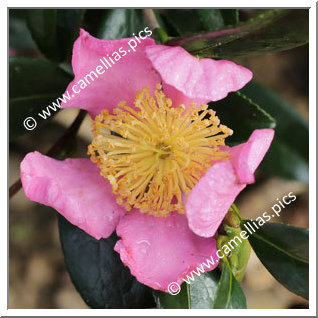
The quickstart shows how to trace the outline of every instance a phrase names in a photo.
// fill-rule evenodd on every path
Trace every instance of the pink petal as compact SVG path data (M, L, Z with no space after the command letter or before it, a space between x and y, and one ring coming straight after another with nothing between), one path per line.
M97 239L109 237L114 230L125 210L116 203L115 196L111 192L111 186L104 178L100 176L98 167L88 159L67 159L63 161L59 161L43 155L38 152L33 152L26 155L21 164L21 178L24 190L26 195L29 199L54 208L69 221Z
M216 163L211 167L199 181L192 190L187 199L186 206L186 213L188 220L190 229L195 233L203 237L210 237L215 234L225 215L238 194L245 188L246 184L239 184L235 171L230 161Z
M231 148L231 161L236 171L240 183L244 183L249 184L255 182L254 173L257 168L262 161L269 148L274 136L274 129L260 129L258 130L254 130L247 142Z
M129 38L117 40L101 40L93 37L85 31L81 30L79 38L75 41L73 49L72 65L75 76L74 80L70 83L67 89L70 94L75 96L66 103L62 103L62 108L80 108L88 110L93 116L99 113L104 109L111 109L117 106L120 101L124 100L131 104L133 103L137 91L140 91L143 86L149 86L154 89L156 83L160 83L160 78L153 68L145 53L145 47L155 44L153 39L149 38L143 39L136 47L134 52L127 43L130 41L136 41L135 38ZM87 79L91 84L81 90L77 95L72 90L73 84L77 85L74 89L78 91L80 87L79 81L85 79L83 78L93 70L98 77L93 74L94 82L88 76ZM104 73L99 75L96 68L102 65ZM114 60L115 52L119 53L118 61ZM111 67L109 67L103 57L110 63ZM102 61L109 68L107 69L103 66ZM111 63L110 56L116 64ZM124 56L123 50L127 53ZM131 42L132 46L135 43Z
M173 213L166 217L156 217L143 214L136 210L127 213L121 220L116 230L121 239L115 244L115 250L120 253L121 259L125 265L129 267L132 274L136 277L138 281L149 286L154 289L166 291L168 286L171 282L176 282L180 285L189 273L199 265L212 257L216 260L216 242L214 238L202 238L194 234L188 227L186 217L177 213ZM213 270L217 265L217 261L216 263L205 271Z
M214 235L231 205L239 193L245 188L246 184L254 182L254 173L256 169L261 162L269 148L275 132L271 129L261 129L254 131L247 142L230 149L231 157L228 161L215 163L205 174L199 181L192 190L187 199L186 206L186 213L190 227L194 233L203 237L210 237Z
M180 91L189 98L203 102L216 101L226 97L228 93L241 89L245 84L251 80L253 73L249 70L232 62L224 60L215 60L206 58L202 59L196 58L180 47L172 47L160 45L146 47L146 52L154 67L160 74L164 82L169 85ZM168 96L173 99L173 96Z

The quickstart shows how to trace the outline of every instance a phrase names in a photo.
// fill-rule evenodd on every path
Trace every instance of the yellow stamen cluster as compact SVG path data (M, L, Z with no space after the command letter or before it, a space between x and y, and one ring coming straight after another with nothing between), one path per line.
M88 153L93 161L99 166L102 175L110 181L113 191L117 196L117 202L125 206L128 211L133 207L138 208L142 212L157 216L166 216L172 211L184 212L183 195L187 195L214 160L228 159L228 152L220 151L219 146L224 145L224 139L232 134L232 130L223 125L220 125L220 121L213 110L207 109L208 105L202 105L199 109L194 102L188 109L183 105L172 107L172 101L166 97L159 84L153 96L149 93L149 88L144 88L136 94L135 108L127 106L125 102L121 102L111 115L106 109L95 118L93 128L94 138L88 149Z

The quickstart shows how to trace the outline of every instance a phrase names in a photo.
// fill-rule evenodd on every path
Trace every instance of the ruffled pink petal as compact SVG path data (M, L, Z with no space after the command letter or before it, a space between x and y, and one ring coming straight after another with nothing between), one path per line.
M232 62L224 60L215 60L206 58L200 59L193 56L181 47L174 47L159 45L146 47L146 52L154 67L159 73L163 80L165 89L165 84L169 85L183 93L187 97L193 100L203 102L217 101L226 97L229 92L237 91L252 79L252 72L249 70ZM170 90L170 98L174 101L174 96L171 96L172 88L168 87L167 89ZM181 99L177 96L178 101Z
M132 274L136 277L138 281L154 289L166 291L171 282L176 282L180 285L189 273L203 262L212 257L216 260L216 242L214 238L203 238L196 235L189 229L186 217L177 213L173 213L166 217L156 217L143 214L136 210L127 213L121 220L116 230L121 239L115 244L115 250L120 253L121 259L125 265L129 267ZM205 268L208 272L217 266L217 261L214 265L210 264L210 268Z
M59 161L43 155L38 152L33 152L26 155L21 164L21 179L24 191L26 195L29 199L54 208L69 221L97 239L109 237L114 230L125 210L116 203L115 196L111 191L111 186L104 178L100 176L98 167L88 159L67 159L63 161Z
M191 230L198 235L205 237L210 237L215 234L225 215L238 194L247 186L239 183L234 169L230 161L216 163L211 167L199 181L192 190L187 199L186 206L186 213Z
M99 113L104 109L113 109L119 102L125 100L129 105L133 103L137 92L141 90L143 86L148 86L153 90L156 83L160 83L160 77L153 68L145 53L145 47L155 44L153 39L149 38L143 39L136 47L134 52L128 44L129 41L136 41L135 37L117 40L101 40L93 37L85 31L81 30L79 38L75 41L73 49L72 65L75 76L74 80L69 85L67 90L72 98L64 104L60 104L64 108L80 108L88 110L93 116ZM91 84L84 87L83 81L86 75L93 71L99 77L97 78L92 72L93 82L90 77L86 77ZM97 69L98 65L104 69L104 74L98 74ZM75 90L80 91L77 95L72 89L76 84ZM116 63L112 64L110 57ZM133 47L136 44L130 42ZM107 65L107 61L111 66ZM99 67L99 72L102 73ZM106 70L105 64L108 68ZM81 90L81 83L83 88Z
M247 142L231 148L231 162L235 169L240 183L244 183L249 184L255 182L254 173L257 168L262 161L269 148L274 136L274 129L260 129L254 131L251 135Z
M187 199L186 206L186 213L190 227L194 233L203 237L210 237L215 234L225 215L239 193L245 188L246 184L254 182L254 172L264 157L269 148L275 132L271 129L261 129L254 131L247 142L229 149L231 156L229 161L215 163L205 174L199 181L192 190Z

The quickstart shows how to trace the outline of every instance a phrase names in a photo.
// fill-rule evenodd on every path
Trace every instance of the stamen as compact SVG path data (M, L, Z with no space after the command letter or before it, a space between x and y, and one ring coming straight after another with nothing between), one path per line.
M172 107L172 101L164 96L160 84L152 97L149 88L144 88L136 94L134 108L127 106L123 100L111 115L106 109L95 118L93 129L94 138L88 149L91 160L99 166L102 175L109 180L113 191L117 196L117 202L125 206L127 210L138 208L141 212L156 216L167 216L171 211L185 212L183 196L188 194L204 173L212 164L214 160L225 160L229 158L229 152L221 151L219 147L225 145L224 140L233 133L227 126L220 125L220 121L213 110L208 109L208 105L204 104L199 109L194 102L187 110L184 104L177 107ZM111 134L111 130L117 134Z

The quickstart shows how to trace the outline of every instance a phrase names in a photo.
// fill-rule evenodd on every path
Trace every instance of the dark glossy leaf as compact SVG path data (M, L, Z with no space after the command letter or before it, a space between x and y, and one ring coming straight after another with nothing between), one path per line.
M179 294L175 295L171 295L167 293L161 292L156 292L155 297L157 304L157 308L170 309L210 309L213 301L214 296L216 292L218 283L220 276L218 270L214 270L214 271L202 274L199 276L195 276L195 280L191 284L183 283L181 286L181 290Z
M230 304L228 308L231 309L245 309L247 308L247 304L245 295L240 285L237 281L233 275L232 276L232 290Z
M164 18L168 25L170 25L176 33L177 35L182 36L195 33L201 31L202 31L202 26L198 18L194 19L195 14L195 10L185 9L179 10L181 9L166 9L162 14ZM169 36L170 34L172 32L169 32Z
M222 272L213 301L212 308L217 309L225 309L229 308L233 309L246 308L246 299L244 294L240 286L234 277L228 263L224 261L223 265L224 264Z
M165 43L168 45L181 45L192 54L202 57L233 58L233 57L271 53L286 50L308 43L308 10L299 10L273 9L261 14L255 18L239 24L235 27L181 38L173 39Z
M231 93L224 99L217 102L209 103L209 107L216 111L217 116L220 118L222 124L226 125L231 128L234 132L232 136L227 138L227 144L235 144L245 142L253 131L260 128L275 128L275 120L263 109L243 94L239 92Z
M77 9L31 9L27 11L27 16L28 26L33 38L41 51L47 58L57 62L61 62L68 56L70 56L72 45L79 33L79 28L81 24L85 10Z
M279 136L275 137L267 154L260 166L261 170L270 175L278 176L286 179L295 180L308 184L309 180L309 165L307 160L303 157L297 153L293 147L283 141L279 139Z
M26 24L26 11L28 10L22 9L9 9L9 46L11 49L26 50L31 50L36 48L36 45L32 38L28 28Z
M221 11L222 10L216 9L198 9L196 10L195 10L199 18L199 20L204 30L217 30L223 28L225 25Z
M239 10L237 9L220 9L223 19L225 25L229 25L234 26L238 24L239 22Z
M307 229L294 227L289 225L277 223L265 223L262 227L257 230L253 235L249 236L249 240L255 252L263 264L274 277L284 286L292 292L305 298L308 299L309 291L309 233Z
M303 142L309 140L309 133L308 124L304 118L288 103L279 96L278 94L256 82L252 81L243 88L241 92L246 95L268 112L276 119L277 123L276 132L276 136L279 135L280 139L296 148L300 154L306 158L309 158L309 147L308 142ZM291 132L295 131L296 128L297 133L293 134Z
M215 294L217 289L217 285L220 278L219 272L216 268L216 270L209 272L203 274L195 277L195 281L190 285L190 300L191 308L196 309L211 308Z
M171 295L168 293L163 292L159 291L154 291L154 296L156 303L158 309L190 309L191 307L191 301L189 296L190 287L187 283L183 283L180 292L176 295Z
M83 22L84 15L86 10L80 9L57 9L57 26L58 38L59 44L58 42L60 52L62 56L62 61L66 58L70 58L72 55L72 51L74 42L79 35L79 30Z
M309 169L308 165L309 151L309 133L308 124L302 116L277 94L255 82L251 82L240 91L246 95L268 112L276 119L277 125L274 140L271 147L262 164L261 168L268 173L276 175L285 178L298 180L307 183L309 179Z
M52 60L57 61L61 61L60 51L58 47L57 26L57 9L29 9L27 19L29 29L34 40L37 44L42 53Z
M253 32L239 39L216 48L214 51L215 56L226 58L242 56L247 56L278 52L291 49L308 43L309 35L309 19L308 10L295 10L297 12L292 12L269 25L255 32Z
M241 38L251 33L261 29L271 24L276 20L288 13L288 10L282 10L269 10L265 14L261 14L257 17L253 19L248 20L247 22L241 23L234 28L229 28L218 31L195 35L181 38L172 39L165 44L169 45L180 45L193 54L207 55L214 56L213 49L217 47L236 40Z
M133 33L138 36L138 33L146 27L143 17L141 9L112 9L104 11L101 21L96 34L98 38L107 39L118 39L128 37L133 37Z
M158 308L171 309L208 309L213 308L220 284L220 274L218 268L216 270L202 274L199 276L195 276L195 278L190 285L186 283L182 284L180 293L176 295L172 295L162 292L155 292L155 297ZM221 307L224 308L246 308L246 300L243 292L240 286L230 271L229 275L232 277L231 284L231 291L227 307ZM217 304L221 305L220 300L218 300ZM226 284L222 283L222 289Z
M84 300L90 308L117 309L150 308L155 306L151 290L147 287L139 283L130 273L128 267L125 267L121 261L118 253L112 250L117 238L113 236L108 239L97 240L75 226L59 215L59 225L60 237L67 267L71 276L72 281Z
M52 63L36 59L21 57L10 57L9 62L9 135L11 139L28 131L23 125L24 119L30 116L34 117L39 125L43 124L45 120L38 117L37 113L44 109L63 93L71 80L71 76Z
M192 290L191 299L192 308L217 308L213 306L218 305L217 298L219 294L219 289L221 282L220 280L223 274L224 270L220 273L218 269L207 273L199 277L198 283L193 286L193 288L191 283ZM232 309L246 309L246 299L240 285L231 273L232 277L232 285L231 289L230 302L227 308ZM205 297L201 297L200 291L204 290ZM196 307L198 303L200 305L204 305L207 307ZM225 270L228 271L228 268Z
M225 26L221 10L217 9L167 9L161 14L174 29L178 35L183 36L200 32L222 29Z

